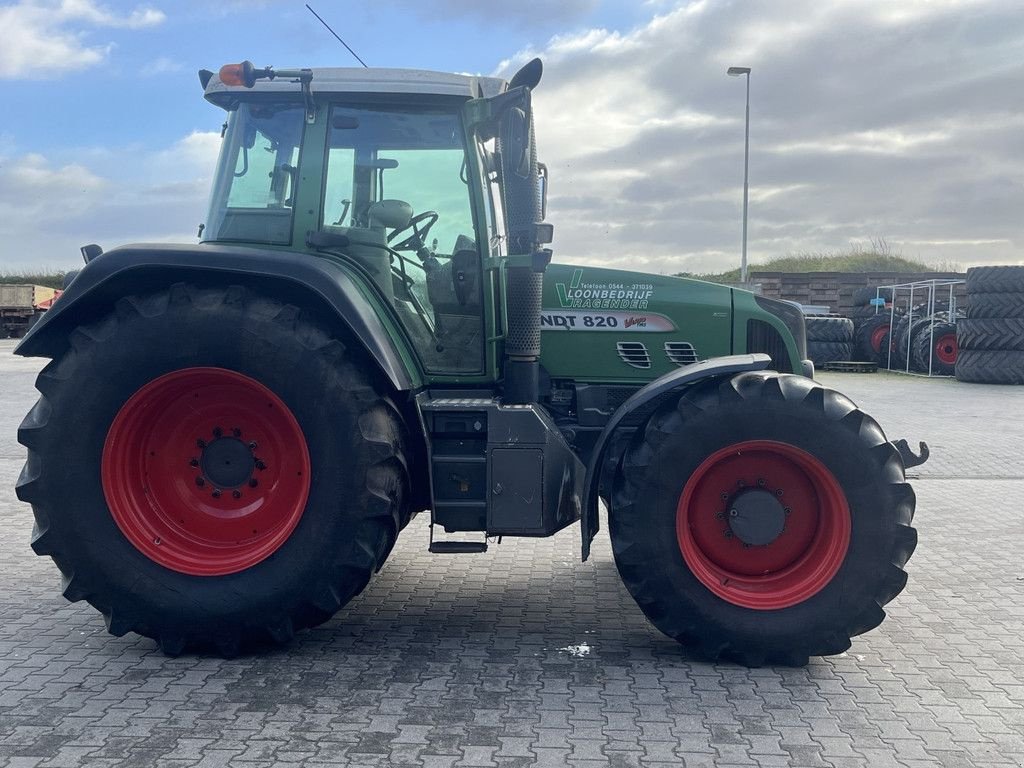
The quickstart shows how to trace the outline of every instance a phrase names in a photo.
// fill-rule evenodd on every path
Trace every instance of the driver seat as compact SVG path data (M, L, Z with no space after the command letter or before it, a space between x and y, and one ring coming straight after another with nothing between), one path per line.
M408 226L413 216L413 207L405 201L395 199L379 200L369 205L367 209L367 217L371 229L383 231L387 229L399 230Z

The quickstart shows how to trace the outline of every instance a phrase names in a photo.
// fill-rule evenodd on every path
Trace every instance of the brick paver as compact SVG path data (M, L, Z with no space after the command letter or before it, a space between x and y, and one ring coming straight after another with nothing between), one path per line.
M32 516L11 490L24 457L13 431L34 398L32 380L41 363L10 357L11 341L0 346L0 766L237 766L330 765L446 767L590 766L1023 766L1024 751L1024 504L1024 390L895 377L824 375L823 381L846 392L882 422L890 436L929 440L934 459L917 470L919 549L910 564L910 586L889 608L889 620L838 658L814 659L807 668L746 668L697 660L650 627L619 581L604 532L587 564L579 564L577 527L546 540L507 540L484 555L429 556L426 519L418 519L403 533L389 562L370 588L328 624L305 633L289 648L228 661L205 656L163 657L146 638L108 636L96 611L60 597L56 568L27 548ZM583 644L591 649L585 656L565 650Z

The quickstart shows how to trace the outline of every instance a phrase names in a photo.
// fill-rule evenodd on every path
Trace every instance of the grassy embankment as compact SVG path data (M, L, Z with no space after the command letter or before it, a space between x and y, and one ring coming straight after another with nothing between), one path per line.
M824 252L806 253L777 257L761 263L750 264L748 269L752 280L760 272L840 272L845 273L896 272L905 273L943 271L957 272L962 270L959 264L945 262L930 264L917 259L908 258L893 252L883 241L867 248L854 246L847 252ZM684 273L680 275L714 282L739 283L740 269L736 268L720 273L692 274Z

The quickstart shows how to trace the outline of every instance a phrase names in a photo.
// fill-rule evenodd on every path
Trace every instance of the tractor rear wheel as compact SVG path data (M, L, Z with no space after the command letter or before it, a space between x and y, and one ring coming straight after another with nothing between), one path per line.
M613 553L625 584L649 619L662 631L710 659L727 658L748 665L806 663L808 656L840 653L850 647L850 639L877 626L885 616L882 607L904 588L907 576L902 568L916 547L916 531L910 526L916 502L899 454L874 421L843 396L802 377L758 371L703 385L661 408L636 435L618 467L609 516Z
M408 515L409 497L402 422L394 407L369 375L370 363L357 348L348 349L295 307L236 287L204 288L180 284L165 292L121 298L112 314L72 332L69 349L43 369L36 383L42 395L22 424L18 438L30 451L18 485L18 497L32 504L36 520L32 545L37 554L51 556L63 574L64 595L72 601L85 599L104 614L109 631L118 636L130 631L156 639L168 654L191 648L213 648L228 656L253 643L288 641L296 630L322 623L362 590L383 563Z

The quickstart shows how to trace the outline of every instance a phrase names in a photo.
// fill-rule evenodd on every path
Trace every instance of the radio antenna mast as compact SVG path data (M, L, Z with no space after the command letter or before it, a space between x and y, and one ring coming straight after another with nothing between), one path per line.
M364 68L368 68L368 66L362 59L327 23L323 18L318 15L308 3L304 5L321 23L355 58Z

